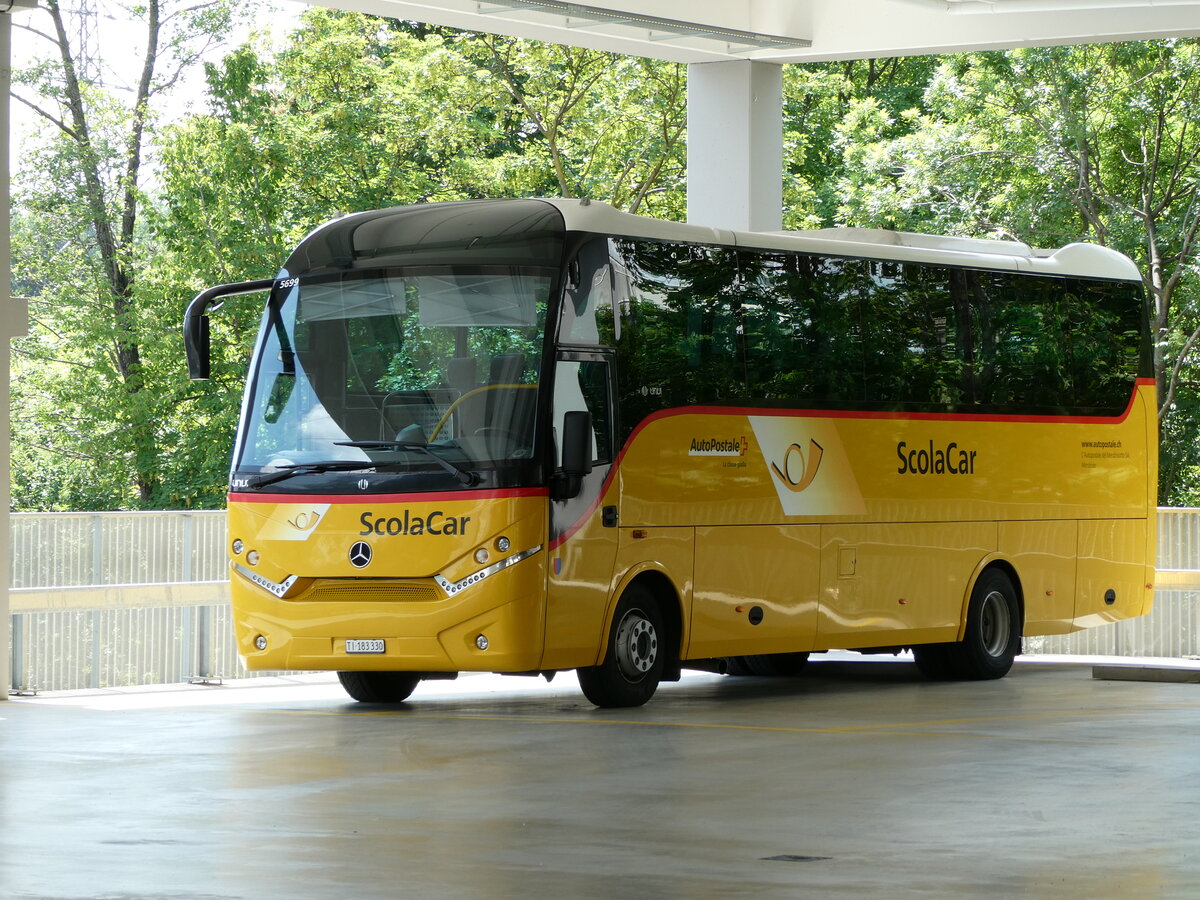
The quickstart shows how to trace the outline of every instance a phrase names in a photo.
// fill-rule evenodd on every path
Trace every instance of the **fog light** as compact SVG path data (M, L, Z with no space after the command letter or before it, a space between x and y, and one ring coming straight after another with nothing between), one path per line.
M259 562L260 558L260 553L256 550L252 550L247 553L246 558L247 563L252 566L256 566Z
M268 642L264 635L260 635L255 638L254 645L260 651L267 650Z
M239 555L243 552L244 548L244 542L240 539L235 539L232 544L232 551L234 555Z
M496 542L496 547L499 552L503 553L508 551L511 545L509 539L506 537L499 537Z
M489 559L489 554L487 548L479 548L476 552L474 556L475 561L479 564L485 564Z
M489 646L489 640L485 635L481 634L475 639L475 643L478 649L485 652Z

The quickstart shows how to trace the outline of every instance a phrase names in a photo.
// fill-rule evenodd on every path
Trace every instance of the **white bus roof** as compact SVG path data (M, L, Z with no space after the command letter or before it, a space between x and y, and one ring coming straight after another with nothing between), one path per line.
M662 240L793 251L798 252L1015 271L1052 275L1141 281L1140 271L1129 258L1114 250L1089 243L1072 243L1055 250L1038 250L1019 242L918 234L877 229L841 228L784 232L746 232L712 228L644 217L619 211L604 203L585 200L544 200L561 212L567 231L585 231Z

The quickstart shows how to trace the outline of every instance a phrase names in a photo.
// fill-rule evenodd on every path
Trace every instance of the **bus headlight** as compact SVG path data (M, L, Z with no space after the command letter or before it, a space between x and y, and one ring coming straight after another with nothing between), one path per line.
M475 553L474 558L477 563L482 565L488 562L490 555L486 548L479 548Z
M244 549L244 542L240 539L235 539L232 543L231 548L234 555L240 555Z
M260 560L260 553L256 550L250 550L246 556L246 562L252 566L256 566Z
M501 536L496 541L496 548L499 552L504 553L510 549L511 544L508 538Z

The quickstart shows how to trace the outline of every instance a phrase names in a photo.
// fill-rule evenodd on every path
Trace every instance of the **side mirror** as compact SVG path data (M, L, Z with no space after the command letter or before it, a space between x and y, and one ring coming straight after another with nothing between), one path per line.
M209 309L219 307L224 297L271 289L275 279L262 279L253 281L215 286L200 293L192 300L187 309L184 322L184 339L190 380L207 380L210 376L210 325L207 313Z
M554 474L552 481L552 498L558 500L566 500L578 495L582 486L582 478L592 471L592 430L590 413L585 411L571 411L565 413L563 422L562 445L562 465L560 470Z
M582 477L592 471L592 437L591 414L586 411L571 411L564 414L563 433L562 472L569 477Z
M207 380L210 376L210 321L208 315L199 315L186 320L185 333L185 346L190 380Z

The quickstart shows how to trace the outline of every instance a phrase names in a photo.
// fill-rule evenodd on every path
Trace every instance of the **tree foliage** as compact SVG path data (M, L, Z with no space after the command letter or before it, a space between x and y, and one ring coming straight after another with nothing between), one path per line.
M187 502L188 482L171 479L169 459L186 438L171 406L177 393L163 376L172 346L161 326L162 307L153 262L153 240L143 231L143 167L156 103L203 47L229 26L230 5L222 0L193 5L155 0L122 11L140 25L139 59L132 86L113 85L97 60L94 34L76 26L57 0L49 0L34 25L19 25L50 48L42 63L17 77L17 99L33 109L49 127L39 144L25 149L15 197L19 212L14 229L15 276L20 289L31 297L32 334L17 344L14 385L15 501L16 506L154 506ZM100 11L86 4L72 13L86 23Z
M790 66L784 69L785 227L798 229L857 223L844 217L843 198L847 168L858 170L863 162L856 155L855 142L865 138L872 142L896 140L909 133L915 125L918 111L922 108L924 91L938 64L937 57L910 57L879 60L865 60Z

